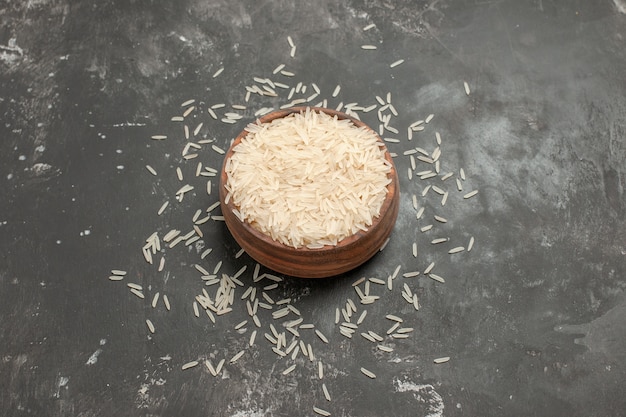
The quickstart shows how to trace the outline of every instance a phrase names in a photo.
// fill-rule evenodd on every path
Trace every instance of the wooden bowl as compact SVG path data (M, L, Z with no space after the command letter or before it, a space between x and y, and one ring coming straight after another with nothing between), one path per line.
M311 249L304 247L296 248L280 243L252 227L249 223L241 221L232 211L235 207L232 200L225 204L227 176L225 170L226 161L232 156L233 150L249 132L244 130L235 139L225 156L221 172L219 192L222 211L227 227L238 244L258 263L277 272L291 276L305 278L320 278L334 276L348 271L362 264L374 256L392 232L399 210L399 183L397 173L391 156L385 146L385 157L391 165L391 170L388 175L392 182L387 186L388 192L380 210L379 216L375 218L367 231L360 231L339 241L335 246L328 245L318 249ZM291 114L305 111L307 107L294 107L272 112L259 119L262 124ZM329 109L312 107L311 110L350 120L357 126L363 126L375 133L379 141L384 144L378 135L361 121L341 112Z

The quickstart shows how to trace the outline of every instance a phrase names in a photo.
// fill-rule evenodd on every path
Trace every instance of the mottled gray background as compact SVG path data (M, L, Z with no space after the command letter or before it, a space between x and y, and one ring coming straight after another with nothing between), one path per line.
M313 415L314 404L339 416L618 416L626 414L626 199L626 5L623 0L428 1L266 1L31 0L0 2L0 414L8 416L275 416ZM259 333L256 346L217 379L200 367L181 372L181 364L197 358L229 358L247 345L249 333L238 335L233 326L248 316L241 306L215 324L194 318L190 302L203 286L192 264L199 261L195 250L166 251L166 269L159 273L142 259L140 248L152 232L187 227L195 210L216 201L201 191L159 218L155 211L180 186L173 169L184 164L180 158L181 140L151 141L153 133L177 134L169 120L189 97L207 103L242 103L244 86L270 74L279 63L286 63L300 81L317 83L327 98L338 83L342 94L334 101L374 103L374 96L392 93L399 128L434 112L435 117L423 135L391 145L401 178L402 200L397 226L386 249L361 268L337 278L318 281L287 279L274 293L276 297L290 296L305 318L332 339L330 345L308 338L327 367L324 379L334 401L324 401L314 365L303 361L289 377L280 374L288 363L277 358ZM368 328L384 333L384 313L399 313L415 331L410 338L396 341L393 354L383 354L358 335L349 342L333 324L335 308L355 295L350 283L362 276L385 278L400 264L403 272L423 269L434 260L445 285L424 277L397 280L396 287L368 310ZM442 170L466 169L468 191L476 187L480 194L466 202L457 192L443 208L432 192L422 199L423 181L407 179L408 158L400 154L412 146L433 147L434 130L442 133ZM221 223L208 223L203 229L207 246L215 248L203 265L211 270L221 258L223 271L231 274L247 263L246 286L254 263L246 255L236 260L237 246ZM419 232L410 198L414 193L430 215L437 210L450 221L439 229L460 245L475 236L473 252L453 255L429 243L433 235ZM112 268L127 269L133 281L170 294L173 310L155 309L106 278ZM244 126L215 123L205 127L223 148ZM420 296L421 311L412 311L399 295L404 281ZM207 149L199 156L205 164L219 168L220 156ZM289 58L288 34L297 44L296 58ZM377 373L373 381L358 372L362 365ZM153 320L158 331L150 337L143 320ZM158 178L146 173L146 163L160 172ZM410 246L417 241L420 255L413 259ZM362 44L377 44L377 51L362 51ZM451 356L447 364L432 363L439 356ZM391 70L388 65L401 57L406 62ZM463 92L463 80L472 87L470 97ZM185 171L192 177L194 160ZM222 66L225 73L211 77Z

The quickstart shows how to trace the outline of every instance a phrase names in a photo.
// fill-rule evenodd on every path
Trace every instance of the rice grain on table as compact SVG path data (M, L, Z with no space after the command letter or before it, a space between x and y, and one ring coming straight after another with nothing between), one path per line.
M184 370L192 368L198 365L200 363L197 361L191 361L182 365L182 370Z
M372 379L375 379L376 377L376 375L374 373L363 367L361 367L360 370L362 373Z
M187 108L184 112L182 116L185 118L186 117L190 114L195 110L195 106L190 106L192 107Z
M144 294L140 290L133 288L131 288L130 291L132 293L138 297L138 298L143 299L145 298Z
M331 416L331 413L323 409L319 408L315 406L314 405L313 410L314 412L319 415L327 417L327 416Z
M234 363L239 359L245 354L245 350L242 350L239 352L230 359L230 363Z
M384 242L382 246L380 247L379 251L383 251L386 247L390 240L389 236Z
M292 365L285 369L282 373L282 375L287 375L292 372L296 368L296 364L292 364Z
M448 252L449 254L453 254L461 252L465 250L466 249L462 246L458 246L460 247L455 247L449 250Z
M371 45L367 44L365 45L361 45L361 49L366 50L375 50L378 48L374 45Z
M466 95L470 96L470 87L468 83L464 81L464 88Z
M217 376L217 373L210 360L206 359L208 360L205 360L205 365L211 374L213 376Z
M387 330L386 334L389 335L393 333L394 333L395 330L399 328L401 324L397 322L396 322Z
M159 297L160 293L158 292L157 291L153 297L151 304L152 307L155 308L157 304Z
M330 402L331 401L331 397L329 392L325 384L326 383L322 383L322 389L325 399Z
M469 241L467 248L467 252L470 252L472 250L474 243L474 237L472 236Z
M146 169L153 175L156 176L157 174L157 173L154 169L154 168L149 165L146 165Z
M463 196L464 199L468 199L474 196L478 193L478 190L473 190L475 191L472 191L468 193Z
M439 364L447 362L450 360L450 357L442 357L434 359L434 363L437 364Z
M225 362L225 359L221 359L220 361L215 368L216 374L218 374L220 373L223 366Z
M404 59L400 59L390 64L390 68L393 68L398 66L402 64L403 62L404 64Z
M159 209L157 213L159 216L163 213L169 204L169 201L165 201Z
M361 314L360 315L357 320L356 325L361 325L364 320L367 314L367 310L363 310Z
M150 332L150 333L154 334L155 332L155 327L151 320L150 319L146 319L146 324Z
M432 279L441 283L445 283L445 282L444 278L443 278L438 275L430 273L428 276Z

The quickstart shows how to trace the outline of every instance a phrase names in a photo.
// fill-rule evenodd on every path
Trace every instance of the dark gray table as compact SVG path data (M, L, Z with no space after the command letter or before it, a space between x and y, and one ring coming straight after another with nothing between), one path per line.
M314 415L315 406L339 416L616 416L626 414L626 224L626 5L623 0L573 1L353 1L349 2L95 1L3 2L0 11L0 414L8 416L277 416ZM217 177L196 176L197 162L219 170L222 158L210 145L224 149L260 108L287 105L289 89L301 81L308 89L292 97L311 97L316 86L329 107L357 102L357 109L390 99L398 115L391 115L386 136L400 174L402 195L398 224L387 247L361 268L328 281L286 278L266 294L275 302L287 297L303 318L330 339L324 344L311 329L301 328L299 339L312 346L315 362L302 355L280 358L265 337L271 322L292 341L282 322L297 315L274 321L271 314L281 309L260 295L272 280L252 281L255 262L242 253L219 219L199 224L203 239L171 248L162 239L170 229L192 232L194 213L217 201ZM233 275L244 266L231 311L211 322L202 309L194 316L193 300L205 288L213 297L218 284L205 286L196 264L211 272L221 260L220 273ZM422 180L416 174L434 166L419 159L409 181L410 150L419 147L432 154L437 145L435 131L441 134L440 175ZM348 297L356 303L353 324L366 307L368 313L351 340L341 335L335 321L336 307L344 308ZM362 277L386 280L401 265L392 290L371 281L369 293L381 296L374 304L362 305L351 283ZM250 285L271 310L259 308L260 329L255 326L241 297ZM252 93L245 103L246 87L267 85L253 77L286 84L288 89L274 85L278 97ZM144 260L141 247L155 231L162 246L151 265ZM409 338L389 337L387 313L401 316ZM233 125L213 119L207 109L220 102L228 107L214 110L220 120L227 110L244 116ZM193 143L215 140L187 150L199 157L185 160L183 123L188 125ZM359 334L372 330L394 351L385 352ZM403 284L419 297L419 312L402 298ZM181 122L169 120L186 110L180 104L189 99L198 107ZM430 114L435 116L408 140L407 127ZM377 130L377 110L355 113ZM217 378L203 364L226 360ZM432 261L443 284L422 273ZM195 187L178 203L175 192L186 183ZM109 281L112 268L128 271L123 281ZM144 300L130 292L129 282L143 285ZM449 193L445 207L432 184ZM295 76L272 73L280 63ZM411 196L425 212L418 221ZM377 375L372 380L359 371L363 366ZM183 365L196 359L200 365L183 371ZM169 295L171 312L164 307L162 294ZM456 245L467 248L462 253L447 254ZM403 273L419 270L420 276L405 279ZM461 167L467 177L456 190ZM248 342L254 329L259 330L252 348ZM430 243L439 236L451 239L443 244ZM212 180L212 194L206 194L206 180ZM150 305L155 293L161 293L155 308ZM333 400L323 398L322 382ZM324 376L319 380L318 361L323 364ZM288 35L297 48L292 58ZM462 198L476 188L478 195Z

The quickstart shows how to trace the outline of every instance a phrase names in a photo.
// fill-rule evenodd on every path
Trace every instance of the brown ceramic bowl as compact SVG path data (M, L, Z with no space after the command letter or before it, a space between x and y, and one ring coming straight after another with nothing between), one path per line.
M374 219L367 231L360 231L342 240L335 246L327 245L320 249L296 248L282 244L254 228L246 222L242 222L232 211L235 207L231 201L225 205L227 175L225 171L225 162L233 155L233 149L249 133L244 130L235 139L225 156L221 172L219 192L222 211L227 227L238 244L255 260L262 265L282 274L305 278L320 278L334 276L348 271L362 264L374 256L392 232L399 209L399 183L396 170L389 151L385 148L385 157L391 164L392 168L389 175L392 181L387 187L388 192L380 211L380 215ZM295 107L272 112L259 119L262 124L294 113L304 111L306 107ZM349 119L357 126L364 126L371 130L362 122L344 113L324 108L310 108L342 119ZM379 141L383 142L377 135Z

